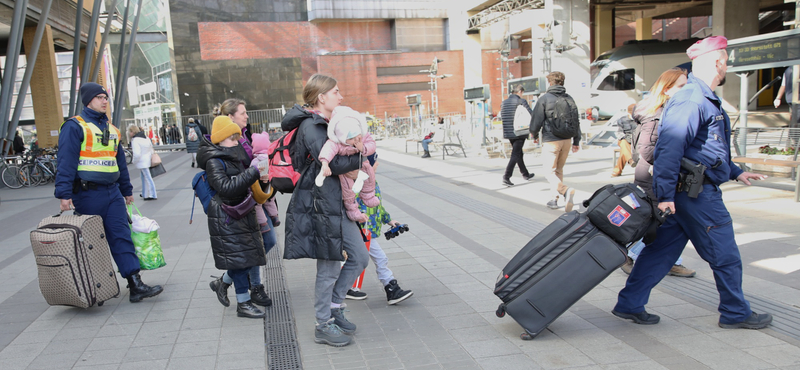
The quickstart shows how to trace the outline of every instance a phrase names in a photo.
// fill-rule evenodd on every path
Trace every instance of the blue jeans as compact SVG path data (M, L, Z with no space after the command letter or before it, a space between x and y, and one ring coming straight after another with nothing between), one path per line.
M422 143L423 150L427 152L429 150L429 146L428 146L431 141L432 143L432 139L423 139L421 145Z
M250 300L248 277L248 273L249 269L240 269L236 270L227 270L227 272L223 274L222 280L227 284L233 284L234 286L237 299L237 302L241 303L246 302Z
M262 233L262 237L264 245L265 251L267 254L277 243L277 238L276 234L275 229L272 223L271 217L267 216L267 222L270 229L267 233ZM248 274L249 279L251 288L262 284L260 272L261 266L254 266L249 269Z
M144 168L146 169L141 169L142 191L142 198L157 198L157 193L154 181L151 175L149 168Z

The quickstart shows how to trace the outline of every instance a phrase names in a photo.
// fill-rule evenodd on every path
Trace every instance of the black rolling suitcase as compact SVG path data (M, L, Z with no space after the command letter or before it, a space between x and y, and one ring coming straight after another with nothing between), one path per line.
M591 223L586 215L574 211L563 215L545 228L517 253L505 267L498 278L494 292L502 301L496 313L498 317L502 317L507 313L526 330L520 337L525 340L533 339L564 312L626 261L627 250L599 230Z

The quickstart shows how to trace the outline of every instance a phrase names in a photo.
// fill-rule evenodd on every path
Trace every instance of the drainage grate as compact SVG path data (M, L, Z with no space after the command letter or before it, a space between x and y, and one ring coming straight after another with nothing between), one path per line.
M267 308L264 323L266 353L268 369L277 370L302 369L302 363L297 339L295 322L292 311L290 295L286 287L282 255L282 248L279 242L267 255L267 263L263 270L265 278L265 288L273 302L271 307Z

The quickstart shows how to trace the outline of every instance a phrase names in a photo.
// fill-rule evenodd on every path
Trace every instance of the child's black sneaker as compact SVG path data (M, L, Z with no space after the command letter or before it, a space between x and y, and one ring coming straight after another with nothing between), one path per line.
M387 300L389 305L393 305L401 302L405 300L413 295L413 291L406 291L401 289L396 280L392 280L384 287L387 295Z
M357 300L363 300L367 298L367 293L361 291L350 289L349 289L346 294L346 299Z

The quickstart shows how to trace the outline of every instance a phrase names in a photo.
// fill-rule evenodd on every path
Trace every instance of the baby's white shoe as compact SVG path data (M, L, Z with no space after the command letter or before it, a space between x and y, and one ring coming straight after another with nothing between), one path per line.
M321 187L323 184L325 177L322 171L320 171L315 179L315 183L317 187Z
M359 193L360 191L363 187L364 182L368 179L369 175L365 172L363 171L359 171L357 179L354 182L352 189L354 193Z

